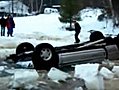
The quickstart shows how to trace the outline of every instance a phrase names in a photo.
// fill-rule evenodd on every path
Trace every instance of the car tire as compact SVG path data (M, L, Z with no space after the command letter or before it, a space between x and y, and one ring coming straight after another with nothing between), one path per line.
M51 67L55 67L58 68L59 61L58 56L58 55L55 50L55 48L51 45L47 43L44 43L40 44L36 46L32 55L32 59L34 67L36 70L50 70Z
M106 36L105 41L107 45L111 45L114 44L114 39L111 37L107 37Z
M103 34L99 31L95 31L93 32L92 32L90 36L90 40L91 42L96 41L100 39L104 39L105 38Z
M24 42L20 44L19 44L16 49L16 55L13 59L13 60L16 64L18 61L27 61L31 60L32 54L34 50L34 46L30 43L28 42ZM30 52L26 54L24 52Z
M16 53L17 55L24 52L29 51L33 51L34 50L34 46L32 44L28 42L24 42L24 43L19 44L16 49Z
M117 46L119 50L119 33L114 39L114 42Z

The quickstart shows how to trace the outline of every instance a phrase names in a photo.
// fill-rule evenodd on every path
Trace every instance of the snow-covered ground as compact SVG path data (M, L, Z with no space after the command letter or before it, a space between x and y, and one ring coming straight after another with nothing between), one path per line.
M74 43L74 31L67 31L66 32L65 27L70 24L66 24L62 23L58 20L59 15L58 13L55 13L51 14L41 14L37 16L19 17L15 17L14 20L16 25L14 29L14 37L7 37L7 28L6 31L6 37L0 37L0 57L3 57L9 54L10 53L15 53L14 50L17 46L19 44L22 42L30 42L35 46L40 43L45 42L52 44L54 46L59 46L66 45ZM82 43L83 42L89 40L89 39L90 32L87 32L91 30L96 30L101 31L104 35L109 34L117 35L119 32L118 28L114 29L113 28L112 20L108 20L106 26L106 21L102 21L102 22L97 21L97 18L101 13L99 9L91 10L93 9L89 9L87 10L83 10L82 13L82 21L79 21L80 24L82 28L79 37Z
M70 24L67 24L61 23L58 18L59 16L59 14L57 13L55 13L51 14L41 14L36 16L20 17L15 17L14 20L16 25L14 29L14 37L7 37L7 28L6 31L6 36L4 37L0 37L0 57L1 57L10 53L16 53L12 50L15 49L19 43L20 44L22 42L30 42L35 46L40 43L45 42L52 44L54 46L60 46L64 45L73 44L74 42L74 31L67 31L66 32L65 27ZM96 30L101 31L104 35L109 34L117 35L119 32L118 28L114 29L113 28L112 20L108 20L106 26L106 21L102 21L102 22L97 21L97 18L101 13L99 9L91 10L93 9L87 9L82 11L82 21L79 21L80 24L82 28L79 37L82 43L83 42L89 40L90 31L89 33L88 31L92 30ZM4 52L4 55L3 54Z
M22 42L29 42L33 44L35 46L40 43L46 42L51 44L55 47L56 46L61 46L71 44L75 43L74 42L74 31L66 31L65 28L68 24L61 23L58 19L59 15L58 13L54 13L52 14L41 14L36 16L20 17L16 17L14 18L15 24L14 32L13 36L15 37L7 37L7 28L6 31L6 36L4 37L0 37L0 58L4 59L10 54L15 53L15 50L18 45ZM119 33L119 29L117 28L113 29L113 27L112 20L106 20L101 22L97 21L97 18L101 13L99 9L91 10L93 9L85 9L87 10L83 10L81 15L82 19L82 21L79 21L80 24L82 28L81 31L80 35L79 35L81 42L84 42L89 40L90 30L96 30L101 31L104 35L109 34L117 35ZM94 89L95 87L97 90L101 90L104 89L103 78L113 78L114 73L113 72L106 69L105 69L101 72L101 76L96 77L97 74L99 73L97 69L98 65L99 64L87 64L83 65L75 66L75 74L74 76L78 78L82 78L86 81L87 87ZM20 74L15 73L15 71L14 70L15 75L19 75L15 78L19 77L21 78ZM119 75L118 71L118 68L115 68L114 71L117 71L117 75ZM55 76L54 72L49 74L52 76L51 74L54 74L54 78ZM28 77L29 75L33 76L32 75L28 73ZM19 71L20 73L24 71ZM26 75L25 77L27 78ZM27 74L26 72L25 74ZM93 86L94 84L94 88ZM78 88L77 90L79 90ZM23 78L23 75L22 76Z

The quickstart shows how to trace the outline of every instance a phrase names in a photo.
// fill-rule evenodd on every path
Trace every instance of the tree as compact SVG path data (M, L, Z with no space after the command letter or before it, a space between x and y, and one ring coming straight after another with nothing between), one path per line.
M35 0L36 11L38 14L38 0Z
M119 24L119 1L117 0L110 0L111 6L112 10L111 8L112 12L114 21L113 20L114 24Z
M80 4L79 6L78 0L61 0L61 9L60 16L62 16L58 19L62 22L70 22L70 28L72 28L71 24L72 26L72 20L73 16L77 14L78 13L80 9Z
M33 12L33 0L29 0L29 5L31 9L31 12Z
M44 0L41 0L39 11L39 13L40 13L43 6Z

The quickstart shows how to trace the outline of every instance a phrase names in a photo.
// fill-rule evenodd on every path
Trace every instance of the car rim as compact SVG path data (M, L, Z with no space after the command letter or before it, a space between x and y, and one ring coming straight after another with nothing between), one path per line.
M48 48L44 48L41 50L40 57L45 61L47 61L51 59L52 55L52 51Z

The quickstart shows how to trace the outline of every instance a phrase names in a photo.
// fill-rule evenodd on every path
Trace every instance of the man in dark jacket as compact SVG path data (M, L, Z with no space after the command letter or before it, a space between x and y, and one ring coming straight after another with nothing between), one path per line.
M74 21L75 31L75 43L79 43L80 42L80 38L79 40L78 36L81 30L81 27L77 21Z
M5 30L6 24L6 20L3 15L1 19L0 18L1 30L1 36L5 36Z

